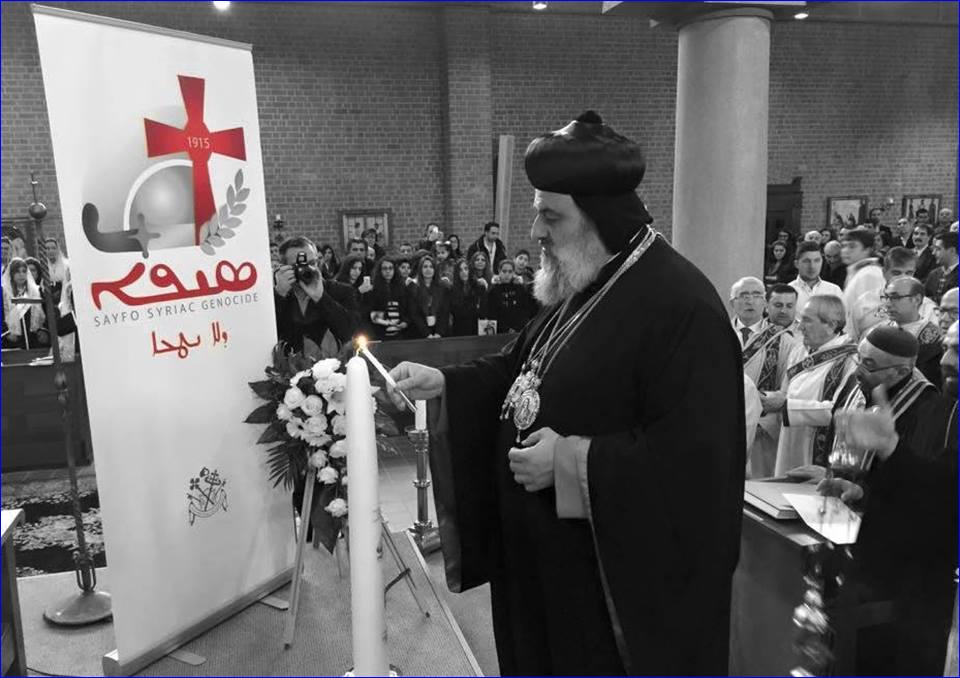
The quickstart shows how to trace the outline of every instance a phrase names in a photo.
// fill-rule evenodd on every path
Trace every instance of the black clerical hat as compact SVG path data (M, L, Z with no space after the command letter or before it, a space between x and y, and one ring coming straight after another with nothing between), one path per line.
M897 327L885 326L875 326L866 335L867 341L879 349L891 355L906 358L915 358L919 353L919 342L911 333Z
M582 210L593 220L604 243L613 252L620 251L637 232L653 220L635 191L644 176L646 166L643 151L637 143L619 134L603 122L595 111L587 111L561 129L536 137L525 152L525 170L532 185L539 190L570 195Z

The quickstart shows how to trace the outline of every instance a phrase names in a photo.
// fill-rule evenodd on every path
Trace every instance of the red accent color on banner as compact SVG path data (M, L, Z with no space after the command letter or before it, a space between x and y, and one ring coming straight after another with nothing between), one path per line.
M186 126L182 129L144 118L148 158L186 151L193 165L193 180L195 235L195 244L200 245L200 229L216 212L208 165L209 158L214 153L243 160L246 160L243 128L235 128L213 132L209 131L204 121L204 79L180 75L178 77L187 117Z

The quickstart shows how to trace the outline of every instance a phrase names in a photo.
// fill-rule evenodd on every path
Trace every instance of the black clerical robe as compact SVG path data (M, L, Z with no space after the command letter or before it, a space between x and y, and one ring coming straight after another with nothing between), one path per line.
M517 435L512 420L499 421L501 403L553 308L543 310L502 354L444 370L448 430L436 436L431 462L448 585L456 592L490 581L495 635L502 674L727 674L731 579L739 554L745 447L744 402L740 347L716 290L701 272L658 237L641 259L621 277L558 355L540 385L541 411L528 433L548 426L560 434L591 437L587 465L589 519L558 519L554 487L530 494L514 481L506 456ZM575 297L570 314L607 280L626 258L626 251L607 264L592 287Z

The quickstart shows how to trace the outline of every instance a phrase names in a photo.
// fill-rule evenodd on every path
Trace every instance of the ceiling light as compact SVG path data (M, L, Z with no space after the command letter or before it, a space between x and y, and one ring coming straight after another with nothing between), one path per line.
M548 4L547 0L533 0L533 9L540 11L547 9Z
M806 12L799 12L794 15L794 18L798 20L802 20L808 18L809 14Z
M222 11L229 9L231 2L228 0L214 0L212 4L213 4L216 9Z

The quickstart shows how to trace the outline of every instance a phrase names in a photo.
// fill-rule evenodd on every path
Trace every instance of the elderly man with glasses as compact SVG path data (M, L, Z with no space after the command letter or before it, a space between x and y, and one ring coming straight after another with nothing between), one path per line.
M939 365L942 354L940 328L932 321L921 316L921 308L924 297L924 287L917 279L909 277L899 277L888 282L881 296L881 300L885 313L892 323L914 336L920 344L916 364L921 373L938 388L940 387L940 370Z
M960 290L953 288L944 293L939 306L937 308L938 322L942 335L946 336L950 326L957 322L960 317L960 303Z

